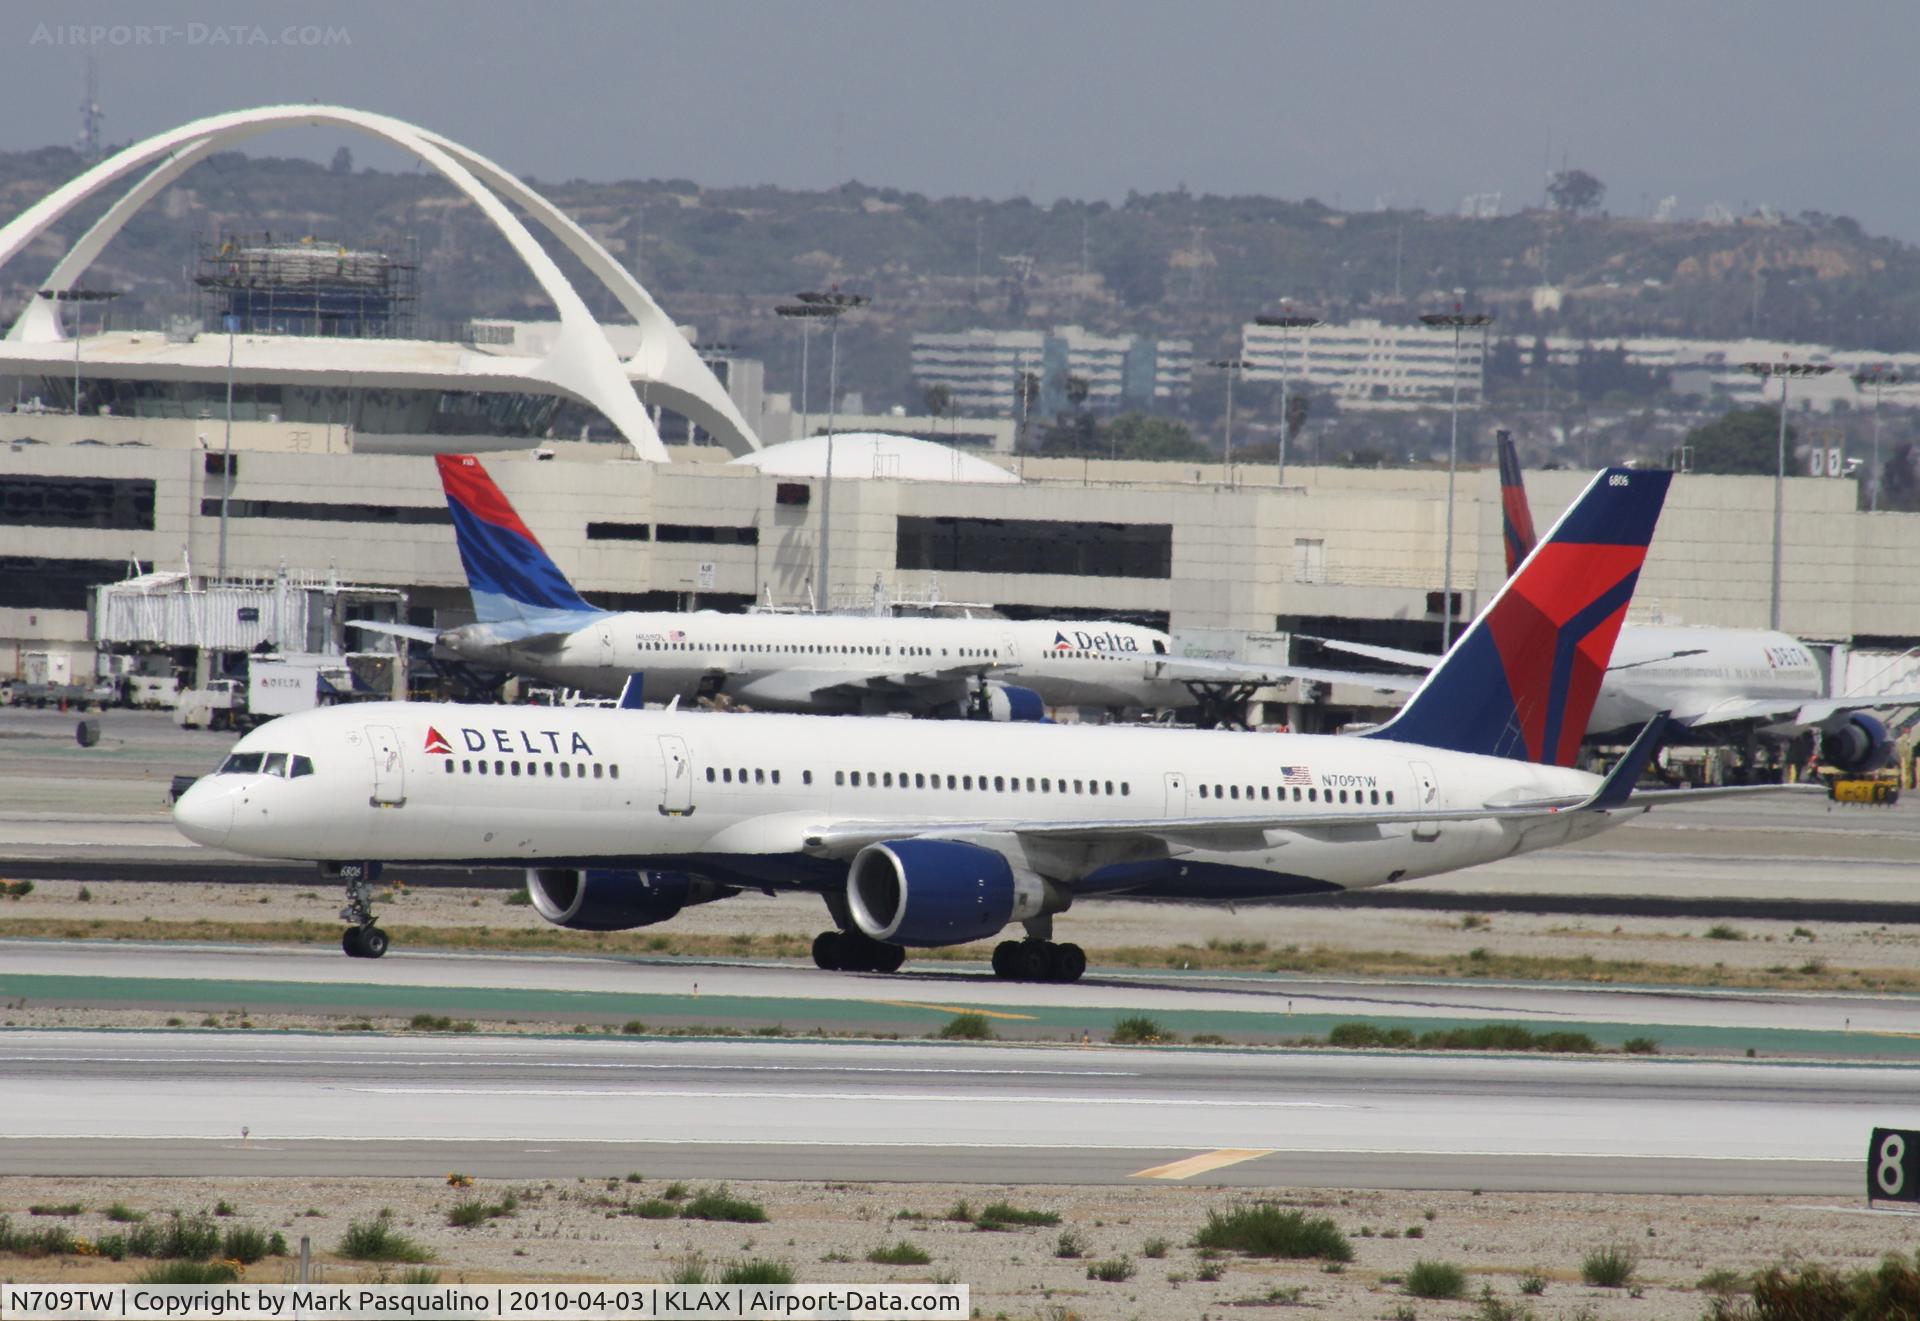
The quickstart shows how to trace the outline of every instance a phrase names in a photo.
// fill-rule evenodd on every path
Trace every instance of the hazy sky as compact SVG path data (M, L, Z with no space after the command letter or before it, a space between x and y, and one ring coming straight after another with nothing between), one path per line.
M986 2L814 3L568 3L564 0L276 4L215 0L179 4L12 0L0 15L0 148L33 147L75 139L87 54L97 56L107 141L120 144L202 115L256 104L319 100L382 111L437 129L519 172L542 179L683 177L707 184L827 185L847 178L939 194L1123 197L1129 189L1261 193L1365 209L1381 201L1450 212L1467 193L1503 193L1505 210L1538 200L1547 163L1583 168L1605 180L1610 211L1639 215L1670 194L1685 217L1714 202L1852 214L1870 229L1920 241L1920 174L1913 159L1920 7L1909 3L1495 3ZM345 139L361 163L400 163L367 143L306 130L258 139L249 151L324 156Z

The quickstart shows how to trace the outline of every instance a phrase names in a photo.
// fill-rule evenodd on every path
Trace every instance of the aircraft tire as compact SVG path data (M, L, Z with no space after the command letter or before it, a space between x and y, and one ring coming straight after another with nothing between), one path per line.
M873 952L873 957L869 965L869 970L878 973L889 974L899 971L906 959L906 949L901 946L879 942L875 942L877 947Z
M1019 974L1014 960L1020 948L1020 942L1008 940L997 943L992 955L992 968L996 977L1005 980L1019 980Z
M1073 942L1053 945L1050 954L1049 980L1060 983L1070 983L1078 981L1086 970L1087 960L1083 949Z
M376 926L370 925L360 929L362 957L376 959L384 956L390 946L390 939L387 933Z
M1052 942L1029 940L1018 943L1011 961L1016 971L1016 980L1032 982L1044 982L1049 980L1052 967Z
M842 932L835 929L819 932L813 941L812 956L817 968L827 971L840 971L845 969L846 940Z
M362 935L362 928L355 926L349 926L343 932L341 943L343 951L349 958L366 958Z

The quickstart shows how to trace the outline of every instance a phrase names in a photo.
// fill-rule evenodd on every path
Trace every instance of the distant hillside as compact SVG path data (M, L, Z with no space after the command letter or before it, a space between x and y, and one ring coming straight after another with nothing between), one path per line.
M828 192L705 188L686 180L534 182L627 263L675 316L769 360L775 389L785 385L794 332L770 317L771 303L799 289L836 282L874 295L874 310L846 328L846 380L876 404L908 399L907 334L913 330L1080 322L1098 330L1147 330L1192 337L1204 354L1227 346L1239 323L1287 299L1324 317L1401 319L1450 304L1458 287L1469 305L1496 311L1502 334L1760 336L1894 350L1920 348L1920 248L1866 234L1849 218L1809 214L1779 223L1665 223L1537 211L1485 221L1407 211L1338 213L1317 202L1168 193L1129 197L1123 205L941 199L852 183ZM424 320L448 325L476 315L545 316L539 292L487 225L430 172L335 171L310 161L227 153L208 159L126 229L88 282L126 290L115 320L147 324L188 307L196 233L260 230L419 250ZM82 168L70 150L0 153L0 216L10 217ZM0 311L9 318L62 250L105 206L100 204L0 273ZM1531 312L1530 291L1548 279L1566 294L1561 311L1544 320Z

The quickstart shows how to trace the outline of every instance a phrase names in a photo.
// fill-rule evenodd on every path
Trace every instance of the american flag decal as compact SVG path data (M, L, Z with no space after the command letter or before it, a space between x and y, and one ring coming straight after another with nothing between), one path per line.
M683 641L686 635L683 631L678 629L668 631L668 640L676 642Z
M1280 767L1282 785L1311 787L1314 782L1309 767L1289 765Z

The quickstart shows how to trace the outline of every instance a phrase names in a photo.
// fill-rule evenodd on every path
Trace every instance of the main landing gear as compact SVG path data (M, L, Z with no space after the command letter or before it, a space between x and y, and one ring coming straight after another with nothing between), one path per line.
M903 947L874 940L856 931L825 930L817 935L812 946L812 955L817 968L832 971L892 973L898 971L905 961L906 952Z
M351 923L342 935L342 949L350 958L380 958L387 952L390 942L388 935L378 927L371 906L373 885L378 879L381 864L369 862L322 864L323 877L344 883L347 901L340 913L341 920Z
M1015 981L1068 983L1078 981L1087 968L1086 954L1078 945L1071 943L1056 943L1050 940L1031 938L1017 941L1003 941L994 948L991 967L998 978Z

